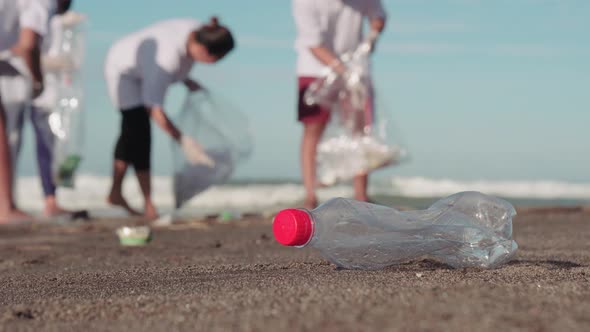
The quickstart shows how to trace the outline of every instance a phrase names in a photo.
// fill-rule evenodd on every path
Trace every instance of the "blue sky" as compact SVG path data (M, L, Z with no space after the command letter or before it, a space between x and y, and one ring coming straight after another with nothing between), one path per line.
M374 58L375 80L383 102L412 156L410 163L379 173L383 176L398 174L461 179L549 179L590 182L590 98L587 91L590 84L590 0L390 0L384 1L390 20ZM214 1L108 0L99 1L76 0L75 9L89 15L86 78L87 153L82 172L108 174L112 160L112 151L119 124L118 114L107 98L102 72L102 63L109 45L119 37L161 19L176 17L192 17L203 20L214 14L232 29L237 38L239 48L225 60L215 66L197 65L192 72L194 77L227 98L250 116L256 145L253 157L238 170L237 178L299 178L298 148L302 128L295 120L294 29L289 0ZM157 133L153 160L157 174L170 173L169 139ZM183 88L175 87L169 94L166 105L170 114L177 112L183 97ZM30 137L21 162L21 174L35 174Z

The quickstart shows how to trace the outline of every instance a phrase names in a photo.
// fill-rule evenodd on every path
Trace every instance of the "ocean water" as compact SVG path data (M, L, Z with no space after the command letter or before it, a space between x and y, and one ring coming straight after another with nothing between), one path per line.
M463 181L448 179L433 179L421 177L393 177L374 181L370 187L370 194L377 203L399 207L423 209L439 198L462 191L474 190L505 198L517 206L570 206L590 204L590 183L574 183L555 181ZM285 207L295 207L303 201L304 189L300 183L284 180L263 181L251 180L242 180L219 186L214 186L190 200L181 210L179 214L199 216L219 213L225 211L268 214ZM66 207L72 209L87 209L99 216L125 216L123 212L116 208L109 207L105 200L111 182L110 177L101 175L82 175L77 178L77 187L73 189L59 189L58 199ZM18 178L16 198L20 207L33 212L42 210L42 195L39 179L34 176ZM161 213L173 212L174 202L171 177L155 176L152 184L153 198ZM139 208L143 204L138 185L134 177L128 176L124 185L124 193L131 205ZM317 190L321 201L334 197L353 197L352 187L346 184Z

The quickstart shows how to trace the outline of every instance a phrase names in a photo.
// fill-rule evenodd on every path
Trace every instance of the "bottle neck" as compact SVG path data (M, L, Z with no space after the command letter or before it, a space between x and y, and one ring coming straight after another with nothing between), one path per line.
M304 244L299 246L295 246L298 248L302 248L306 247L314 242L316 230L316 222L314 214L312 211L305 209L301 209L301 211L305 212L309 217L310 222L311 226L311 230L308 241Z

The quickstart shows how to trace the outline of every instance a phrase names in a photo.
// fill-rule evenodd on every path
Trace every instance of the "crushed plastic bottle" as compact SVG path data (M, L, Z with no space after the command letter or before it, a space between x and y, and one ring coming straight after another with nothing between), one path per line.
M276 240L283 245L300 247L311 246L319 250L324 257L339 267L349 269L379 269L419 258L428 257L456 268L471 267L494 268L509 261L516 251L518 247L512 236L512 219L516 214L514 207L506 201L477 192L461 192L438 201L426 210L401 212L391 208L343 198L333 198L312 211L297 209L287 209L278 213L273 222L273 230Z

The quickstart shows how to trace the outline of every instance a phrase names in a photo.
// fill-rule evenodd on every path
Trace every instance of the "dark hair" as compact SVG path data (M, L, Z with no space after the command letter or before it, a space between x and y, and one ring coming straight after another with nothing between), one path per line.
M219 58L223 57L233 49L235 45L234 39L229 29L224 26L219 25L217 17L211 17L209 24L202 27L196 31L195 41L205 46L209 53L210 54Z
M57 14L61 15L68 11L70 9L72 2L72 0L58 0L57 3Z

